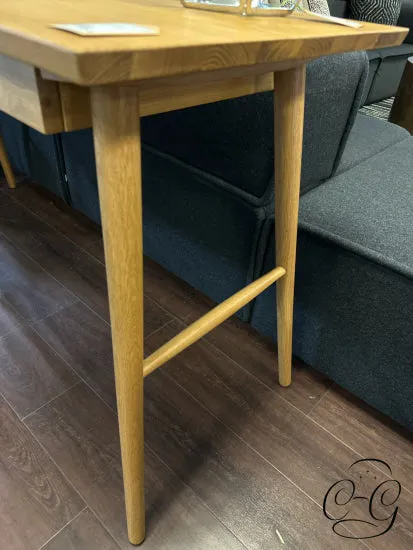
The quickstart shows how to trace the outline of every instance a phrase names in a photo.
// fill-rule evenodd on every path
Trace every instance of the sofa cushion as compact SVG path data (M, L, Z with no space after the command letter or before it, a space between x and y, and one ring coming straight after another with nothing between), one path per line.
M346 0L328 0L331 15L339 17L344 17L348 16L349 8L349 2Z
M180 160L214 178L215 183L223 186L255 204L259 204L266 200L267 188L271 193L273 186L273 93L269 92L144 118L142 120L142 141L160 152ZM317 184L331 175L333 168L346 140L346 133L350 129L359 105L367 71L367 61L364 53L357 52L320 59L309 64L307 74L306 110L302 185L303 189Z
M300 227L327 240L337 243L341 246L413 279L413 176L413 137L399 143L348 171L330 180L302 197L300 211Z
M408 131L398 126L376 118L359 114L351 131L339 166L336 174L342 173L370 158L397 143L410 138L410 135Z
M358 20L367 21L388 25L394 25L396 24L400 14L402 0L350 0L350 9L351 17Z
M406 43L396 47L385 48L376 51L380 57L380 63L378 68L366 102L367 105L395 95L405 67L406 61L409 57L413 55L413 44Z

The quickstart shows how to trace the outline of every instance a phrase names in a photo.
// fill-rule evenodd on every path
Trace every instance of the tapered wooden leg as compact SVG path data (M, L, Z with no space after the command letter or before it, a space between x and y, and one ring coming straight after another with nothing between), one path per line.
M16 188L16 183L13 171L7 155L2 137L0 135L0 163L4 173L9 188Z
M140 544L145 538L144 489L143 388L143 268L141 182L141 148L138 92L132 87L113 86L94 88L91 95L94 138L107 274L116 383L117 402L128 530L129 539L132 544Z
M282 386L287 386L291 383L293 309L296 251L299 197L300 189L305 93L305 66L292 69L275 74L274 126L275 134L275 229L276 251L276 265L286 268L286 275L278 281L276 286L277 298L277 318L279 381Z

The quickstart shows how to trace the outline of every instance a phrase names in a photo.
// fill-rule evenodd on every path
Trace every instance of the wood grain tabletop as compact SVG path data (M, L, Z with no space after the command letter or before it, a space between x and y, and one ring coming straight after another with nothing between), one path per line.
M84 0L77 2L70 0L15 0L8 2L2 1L0 8L0 53L4 54L53 73L61 78L82 85L91 85L185 74L231 68L263 65L271 71L271 65L285 61L310 59L338 52L376 48L400 44L407 33L407 29L366 23L359 29L305 20L297 15L286 17L244 17L228 14L198 11L183 8L178 0ZM52 28L53 23L122 22L159 26L160 36L82 37Z

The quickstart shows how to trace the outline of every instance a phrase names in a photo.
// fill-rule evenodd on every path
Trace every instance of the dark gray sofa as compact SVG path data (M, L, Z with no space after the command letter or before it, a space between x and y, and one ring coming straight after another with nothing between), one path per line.
M369 62L369 74L365 92L365 103L369 104L394 96L396 93L403 73L406 61L409 57L413 56L413 0L403 0L401 13L398 21L398 25L412 29L401 46L385 48L368 52ZM328 0L330 8L331 14L341 17L350 17L350 12L349 5L351 0Z
M413 430L413 176L413 138L404 130L391 124L357 114L363 95L368 69L367 54L360 52L320 59L310 64L308 70L300 224L298 246L294 344L294 354L377 408ZM274 266L273 174L273 105L271 92L142 119L144 192L144 244L146 254L218 302ZM98 199L91 130L87 130L50 137L43 136L4 115L0 117L1 131L14 166L59 195L71 205L99 223ZM275 338L275 296L272 288L240 312L240 316L265 335Z

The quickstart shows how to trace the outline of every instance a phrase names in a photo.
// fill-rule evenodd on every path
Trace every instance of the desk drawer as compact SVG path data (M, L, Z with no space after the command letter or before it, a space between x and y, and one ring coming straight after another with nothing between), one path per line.
M0 55L0 110L8 114L44 134L56 133L64 130L63 120L61 110L58 83L51 81L43 80L38 70L19 61Z

